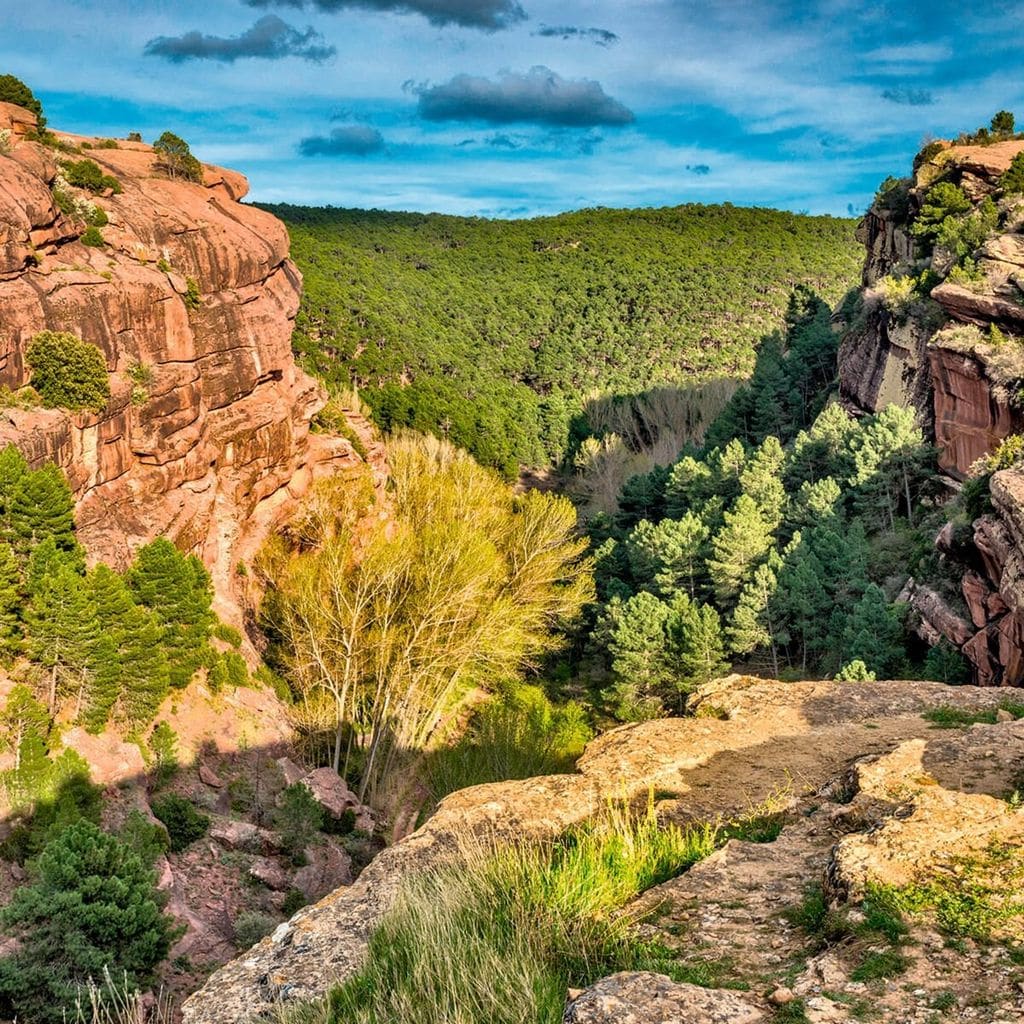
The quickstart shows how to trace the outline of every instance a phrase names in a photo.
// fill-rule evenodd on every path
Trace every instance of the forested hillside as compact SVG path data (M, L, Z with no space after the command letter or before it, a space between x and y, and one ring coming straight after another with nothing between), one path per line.
M383 430L405 426L442 435L512 477L521 465L538 466L561 458L587 427L578 418L588 394L635 395L656 385L749 375L758 339L780 326L791 289L803 283L833 303L856 281L862 251L853 238L854 221L724 205L641 210L594 209L534 220L500 221L446 216L287 206L267 207L289 224L293 255L306 280L295 345L309 367L334 386L357 386Z

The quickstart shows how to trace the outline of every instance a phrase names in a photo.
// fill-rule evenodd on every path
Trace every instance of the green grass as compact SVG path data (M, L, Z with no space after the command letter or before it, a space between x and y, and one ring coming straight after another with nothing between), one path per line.
M996 724L998 710L1008 711L1015 719L1024 718L1024 703L1004 700L995 708L975 711L944 705L929 709L922 713L922 717L933 724L937 728L963 728L975 724Z
M337 1024L559 1024L568 987L582 987L618 970L654 970L697 985L714 982L719 974L711 964L680 965L663 945L635 937L635 918L620 910L637 894L686 870L715 849L719 841L716 828L661 827L650 806L646 814L631 820L618 810L597 825L575 830L558 842L540 845L518 844L500 851L476 846L468 851L468 862L407 881L396 903L372 937L366 965L360 973L334 990L329 997L328 1022Z
M908 960L895 950L883 950L881 951L869 951L860 964L852 971L850 976L852 981L867 981L894 978L907 970Z
M772 1019L775 1024L807 1024L809 1018L807 1014L805 1000L798 998L775 1008Z

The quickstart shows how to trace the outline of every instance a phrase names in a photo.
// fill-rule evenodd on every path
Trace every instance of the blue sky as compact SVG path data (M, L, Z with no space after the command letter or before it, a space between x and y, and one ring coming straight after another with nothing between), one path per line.
M728 201L819 213L861 212L881 178L905 172L923 140L977 127L1003 106L1024 115L1020 49L1024 6L1012 0L964 5L943 0L868 3L646 0L85 0L4 0L0 26L0 70L25 78L43 100L53 126L85 133L121 135L137 129L149 140L168 128L186 137L201 158L245 171L259 200L518 217L590 206L629 206Z

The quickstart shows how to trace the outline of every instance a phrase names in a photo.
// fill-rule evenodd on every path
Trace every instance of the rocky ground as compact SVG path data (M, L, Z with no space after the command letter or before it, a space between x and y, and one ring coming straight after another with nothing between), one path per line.
M183 1008L187 1024L243 1021L272 1011L277 1001L315 998L359 966L370 931L389 905L401 877L453 856L466 833L503 837L549 837L595 813L607 798L655 796L664 819L725 821L758 807L785 808L782 829L767 842L732 841L688 873L645 894L633 908L645 933L678 950L680 961L713 987L681 985L659 976L616 975L568 1002L567 1020L576 1024L705 1021L1024 1021L1024 968L1018 965L1012 914L986 942L942 930L931 911L908 915L909 933L891 937L877 930L862 901L873 885L905 886L923 877L960 871L957 858L987 857L990 848L1012 848L1010 860L996 864L993 877L1011 880L1024 823L1012 796L1024 764L1024 724L1000 709L1007 691L922 683L782 683L735 676L702 689L695 718L656 721L612 731L589 745L576 774L485 786L452 795L421 830L382 853L353 885L333 893L221 970ZM970 716L982 712L993 722L942 729L929 717L941 706ZM962 888L978 880L965 874Z

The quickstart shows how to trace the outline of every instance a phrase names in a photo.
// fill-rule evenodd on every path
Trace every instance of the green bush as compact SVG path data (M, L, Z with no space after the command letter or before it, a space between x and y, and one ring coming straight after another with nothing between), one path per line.
M295 864L303 862L305 849L314 839L324 820L324 812L313 796L309 788L301 783L294 783L283 790L280 795L274 823L280 835L282 849L287 853Z
M255 910L251 910L241 913L235 922L234 927L235 942L239 949L248 949L272 932L276 926L277 922L273 917L261 911Z
M167 722L161 721L156 724L150 737L148 745L152 757L154 781L154 785L159 788L165 785L172 779L179 769L178 748L178 737L174 730Z
M1009 167L1000 180L1000 184L1004 192L1008 194L1019 194L1024 193L1024 150L1014 156Z
M61 164L61 171L66 181L72 186L84 189L95 194L109 190L118 195L123 191L119 181L112 176L104 173L97 163L87 158L77 161L71 161Z
M100 248L106 244L102 234L96 226L89 226L86 230L80 237L80 241L85 245L89 247Z
M110 394L109 377L104 356L97 347L67 332L44 331L34 336L26 351L26 359L32 371L31 383L46 407L100 412L106 407Z
M10 103L27 109L37 116L39 129L45 129L46 122L41 103L34 95L31 89L21 80L10 74L2 74L0 78L0 102Z
M218 622L214 627L212 631L213 637L237 649L241 647L243 639L241 632L237 629L222 622Z
M282 905L282 911L285 916L289 918L293 916L296 912L307 905L309 901L305 895L301 890L292 888L286 895Z
M1015 128L1015 118L1012 112L1001 110L992 117L990 124L990 128L993 133L999 135L1013 135Z
M199 812L190 801L174 793L170 793L152 800L151 806L154 816L164 824L168 832L170 848L172 852L181 852L207 833L210 823L209 817Z

